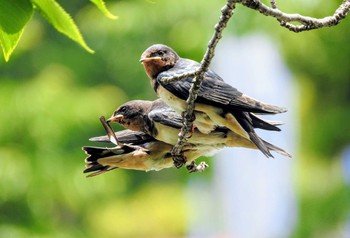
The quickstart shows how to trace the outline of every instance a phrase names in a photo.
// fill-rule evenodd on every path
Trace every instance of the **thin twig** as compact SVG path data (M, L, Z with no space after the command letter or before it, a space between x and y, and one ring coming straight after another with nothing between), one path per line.
M235 4L233 0L228 0L225 6L221 10L222 14L218 22L215 26L215 31L210 41L209 41L207 49L203 58L201 62L201 66L196 72L194 77L192 83L189 93L188 99L186 100L187 106L186 110L183 114L183 126L181 129L177 143L173 148L171 152L173 156L175 166L178 168L182 166L187 161L181 155L181 151L191 133L190 132L193 125L194 117L194 104L205 73L207 72L212 59L214 56L215 49L217 44L221 38L223 30L226 28L227 23L233 14Z
M344 0L342 3L332 16L318 19L298 14L290 14L280 11L277 7L275 0L271 0L271 8L257 0L228 0L226 4L221 10L222 14L219 21L215 26L215 30L214 34L209 42L208 46L199 68L193 72L177 75L162 79L167 83L171 83L189 77L193 77L193 79L188 98L186 101L187 105L186 111L183 112L183 126L180 131L177 143L173 148L171 152L173 156L175 166L179 168L186 163L186 159L181 155L181 151L191 133L194 119L194 104L205 73L207 72L211 61L214 56L215 48L221 37L223 31L232 15L235 8L235 4L238 3L255 10L264 15L276 18L280 23L280 25L294 32L298 32L326 27L335 26L346 17L350 10L350 0Z
M235 0L236 3L239 3L245 6L258 11L264 15L273 17L277 19L281 24L281 26L285 27L290 30L294 32L300 32L308 30L318 29L318 28L334 26L340 23L340 21L344 19L350 10L350 0L345 0L338 8L332 16L321 18L313 18L308 16L304 16L299 14L291 14L285 13L278 9L273 6L269 7L258 0ZM298 25L290 22L300 23Z
M113 130L107 121L106 121L104 116L102 116L101 115L100 120L105 130L110 141L111 142L116 145L120 145L120 144Z
M275 9L277 8L276 1L275 0L271 0L270 4L271 2L271 6L274 10Z
M172 76L168 77L162 77L162 79L160 80L166 84L174 83L175 82L186 78L193 77L197 74L197 71L193 71L195 72L186 73Z

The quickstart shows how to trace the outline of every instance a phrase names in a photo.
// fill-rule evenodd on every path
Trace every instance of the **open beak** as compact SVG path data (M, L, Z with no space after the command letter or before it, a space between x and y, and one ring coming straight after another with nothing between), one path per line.
M123 115L115 115L117 116L113 116L107 120L108 124L110 122L114 122L121 123L119 122L123 119Z
M148 62L154 60L161 60L161 57L157 56L159 57L141 57L141 59L139 60L141 63Z

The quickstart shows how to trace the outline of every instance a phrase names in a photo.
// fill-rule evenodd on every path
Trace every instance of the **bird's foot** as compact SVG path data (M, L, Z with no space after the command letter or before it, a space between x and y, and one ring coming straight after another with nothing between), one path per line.
M186 166L187 170L191 173L196 172L202 172L207 168L210 166L203 161L198 164L200 165L196 165L194 161L192 161L191 164L190 164Z
M183 155L177 155L179 156L175 156L174 155L173 160L175 167L179 169L180 168L187 162L186 157Z
M188 128L188 133L187 131L185 138L186 136L186 140L187 139L191 138L193 134L196 127L193 123L194 122L196 118L194 113L193 112L191 116L188 116L190 115L186 112L188 111L183 111L181 115L182 115L183 120L184 119L186 118L188 122L190 122L192 126L190 127L192 128ZM187 122L187 126L189 126L188 124Z
M194 131L196 128L195 124L194 126L193 124L192 126L188 133L187 134L186 138L189 139L193 136Z

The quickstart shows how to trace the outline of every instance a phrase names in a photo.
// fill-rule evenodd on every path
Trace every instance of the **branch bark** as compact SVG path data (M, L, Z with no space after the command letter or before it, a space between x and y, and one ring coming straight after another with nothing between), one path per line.
M209 41L207 49L201 62L201 66L193 72L188 73L165 78L161 79L166 83L170 83L189 77L193 77L192 85L190 89L189 96L186 102L187 106L186 111L183 112L183 126L180 131L177 143L173 148L171 152L173 157L175 166L179 168L186 163L186 159L181 155L181 151L191 134L191 130L193 126L194 116L194 104L205 73L207 72L212 59L213 59L216 47L228 22L233 14L236 4L240 4L257 11L264 15L276 18L280 22L281 26L286 28L294 32L299 32L326 27L336 26L342 20L346 17L350 10L350 0L344 0L332 16L318 19L298 14L291 14L280 11L277 7L275 0L271 0L271 7L269 7L258 0L228 0L225 6L221 10L221 16L218 23L216 24L214 33L210 41Z
M298 14L291 14L285 13L278 9L277 9L275 1L272 1L272 7L269 7L258 0L235 0L235 2L257 11L264 15L276 18L280 22L282 26L294 32L299 32L316 29L324 27L329 27L337 25L342 20L346 17L350 10L350 0L345 0L338 8L332 16L328 16L320 19L302 15ZM292 22L299 23L294 25Z
M226 4L221 11L222 13L218 23L214 26L215 30L213 35L210 41L209 41L207 49L201 62L201 66L193 73L194 76L190 90L188 99L186 100L187 106L186 110L183 114L183 126L181 129L177 143L173 148L171 152L173 156L175 166L178 168L182 166L187 161L181 155L181 151L183 147L186 143L187 139L191 134L190 132L192 128L194 119L194 104L205 73L207 72L211 61L214 56L215 48L222 36L222 33L226 26L234 11L235 5L234 0L228 0ZM172 77L172 79L167 79L169 83L169 81L174 80L178 80L184 77L180 76L176 77Z

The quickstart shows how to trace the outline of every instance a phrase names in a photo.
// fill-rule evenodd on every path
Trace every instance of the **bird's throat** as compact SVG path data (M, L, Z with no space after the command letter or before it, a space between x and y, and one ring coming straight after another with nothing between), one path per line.
M145 71L147 75L150 79L154 79L157 78L157 75L162 72L168 69L166 62L159 60L155 60L151 61L143 62L143 64Z

